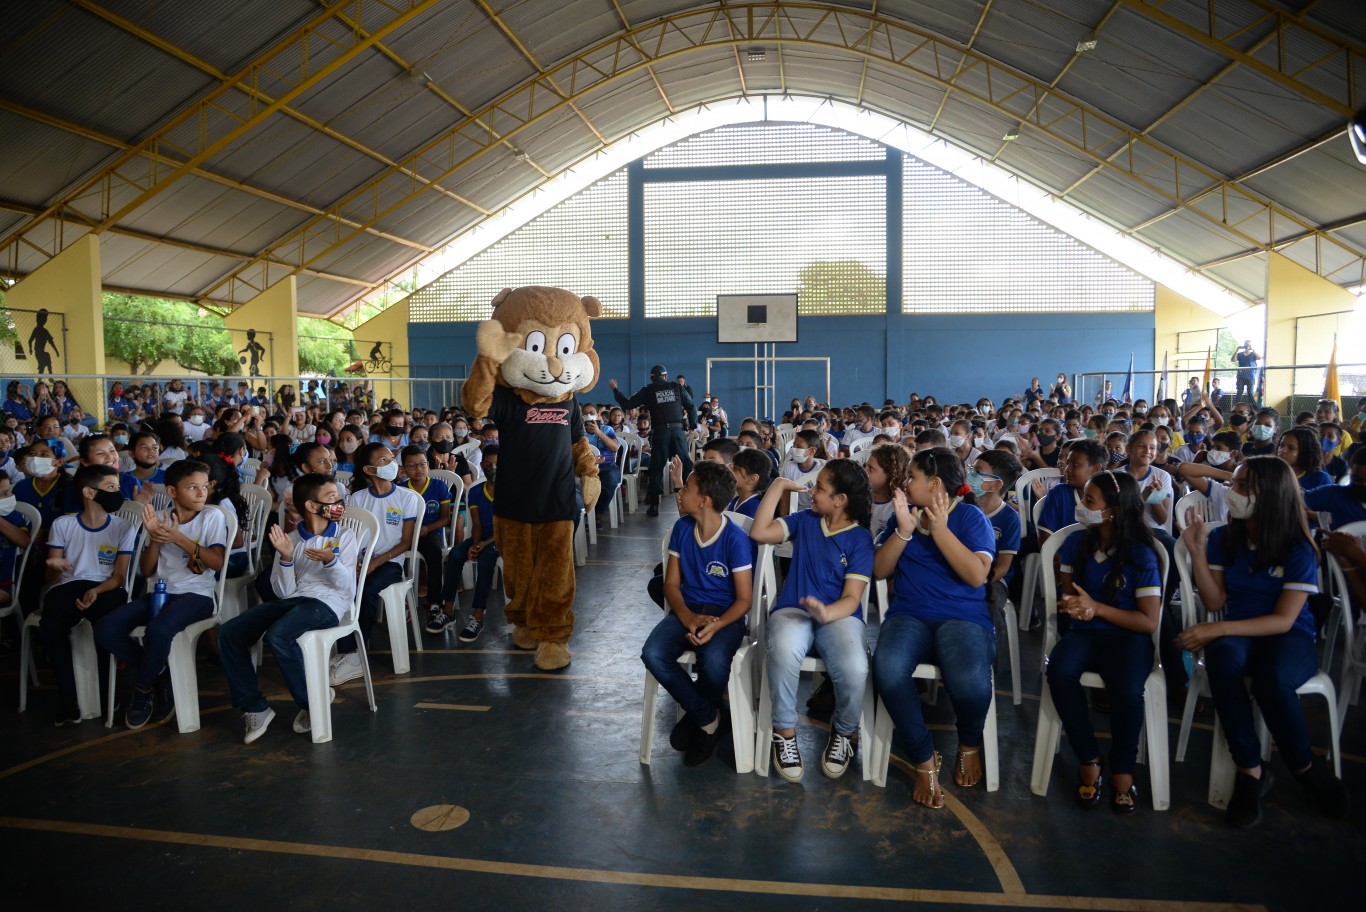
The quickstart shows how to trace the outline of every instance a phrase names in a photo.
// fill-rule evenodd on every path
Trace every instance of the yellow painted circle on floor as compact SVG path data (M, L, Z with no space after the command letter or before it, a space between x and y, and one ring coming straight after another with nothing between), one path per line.
M413 814L410 821L415 828L430 832L438 832L455 829L467 823L470 818L470 814L468 810L460 806L445 804L440 804L421 809Z

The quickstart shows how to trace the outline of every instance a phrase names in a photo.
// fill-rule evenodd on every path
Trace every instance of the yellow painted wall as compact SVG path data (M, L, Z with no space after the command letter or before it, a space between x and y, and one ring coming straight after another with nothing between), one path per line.
M70 374L101 374L105 372L103 324L102 278L98 235L89 234L82 237L6 291L7 303L13 308L37 311L43 309L64 315L66 328L64 344L57 320L49 324L62 356L52 360L59 377L64 362ZM73 382L73 391L89 413L99 416L104 414L104 395L98 384L88 384L89 388L77 391Z
M259 374L263 376L299 377L296 280L292 275L268 288L224 318L224 324L231 334L234 350L240 351L248 346L247 330L256 330L256 341L267 349L259 361ZM247 376L250 363L241 365L241 376Z
M1291 365L1298 363L1326 363L1331 353L1333 333L1323 331L1320 327L1332 321L1311 321L1300 325L1297 347L1297 318L1354 310L1357 304L1356 296L1280 254L1272 253L1270 257L1267 291L1267 335L1263 363L1268 366ZM1292 371L1268 370L1266 377L1266 403L1284 411L1286 401L1293 391L1300 395L1318 395L1322 388L1323 370L1316 368Z
M1161 370L1164 353L1169 355L1169 365L1172 371L1177 370L1178 355L1203 355L1203 350L1199 352L1188 351L1179 352L1179 334L1206 330L1214 331L1209 344L1214 343L1218 330L1228 325L1226 319L1159 283L1156 287L1155 308L1154 370ZM1184 378L1172 381L1177 390L1184 389Z
M410 311L408 302L405 298L354 329L352 337L356 340L358 356L365 360L374 341L383 342L385 352L391 352L392 371L390 375L378 374L367 375L374 383L376 402L392 397L403 403L411 403L411 392L407 383L395 382L395 378L409 378L409 356L408 333Z

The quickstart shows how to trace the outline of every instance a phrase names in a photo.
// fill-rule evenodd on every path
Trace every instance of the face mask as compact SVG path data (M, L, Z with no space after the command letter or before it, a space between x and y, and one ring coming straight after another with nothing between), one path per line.
M125 434L115 435L112 438L113 442L118 446L126 446L129 441L129 436Z
M417 447L425 453L429 450L430 446L429 441L425 440L415 442L411 444Z
M397 476L399 472L399 467L397 463L393 462L375 468L375 477L388 481L393 481Z
M1206 435L1202 433L1191 433L1188 437L1189 442L1194 445L1202 444L1206 439Z
M469 435L468 429L456 428L454 431L454 436L459 440L465 440Z
M1089 527L1095 527L1105 523L1105 510L1098 511L1090 509L1081 504L1077 504L1074 511L1074 516L1077 522Z
M389 436L401 436L404 432L404 427L401 425L388 425L386 429Z
M53 471L54 467L54 460L48 457L29 457L27 460L27 467L30 475L37 477L45 477Z
M203 415L192 415L190 418L190 423L193 425L198 426L203 424L204 420Z
M1209 451L1206 455L1206 460L1209 465L1216 467L1224 465L1231 459L1232 455L1230 452L1222 451Z
M1113 418L1115 412L1108 410L1102 413L1107 421Z
M1149 495L1145 501L1150 505L1156 505L1162 503L1162 501L1166 499L1166 494L1164 491L1158 490Z
M1086 438L1091 439L1096 439L1099 433L1094 429L1088 428L1084 431Z
M1366 422L1366 411L1362 411L1358 410L1357 417L1361 422Z
M115 491L97 490L93 498L95 504L108 513L114 513L122 507L125 501L124 497L120 491Z
M1164 427L1168 426L1169 418L1165 416L1154 417L1151 422L1157 427Z
M315 437L315 442L321 445L327 445L331 443L331 437L324 434L320 434Z
M15 510L17 503L17 498L13 496L8 496L0 499L0 515L7 515Z
M993 479L988 479L980 473L975 468L969 470L966 481L975 497L980 498L986 493L983 489L984 484Z
M949 446L953 449L957 449L963 446L966 441L966 438L960 435L953 435L949 437Z
M435 452L442 455L449 454L455 447L454 441L446 440L436 441L431 443L431 449Z
M355 452L359 445L352 441L338 442L338 450L345 455L349 455Z
M1057 436L1052 434L1038 434L1038 440L1041 445L1045 447L1053 445L1057 441Z
M1245 520L1250 519L1255 509L1256 495L1244 495L1230 489L1226 496L1226 501L1229 515L1231 519Z
M1260 442L1268 441L1272 438L1274 431L1272 427L1264 425L1254 425L1251 430L1251 436L1256 440Z
M337 521L343 518L345 511L345 504L340 502L336 503L325 503L314 501L312 502L319 505L320 509L316 511L318 515L330 521Z
M1321 442L1321 446L1324 453L1332 454L1338 449L1341 441L1324 439Z
M1240 414L1234 414L1230 420L1230 425L1235 428L1241 427L1247 423L1247 417Z
M1117 464L1123 461L1125 457L1123 453L1112 451L1110 453L1110 462L1112 465Z

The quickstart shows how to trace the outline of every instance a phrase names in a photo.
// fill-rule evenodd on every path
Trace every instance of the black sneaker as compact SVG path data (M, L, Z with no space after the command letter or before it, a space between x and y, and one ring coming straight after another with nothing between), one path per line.
M647 517L655 517L659 516L659 510L657 504L652 504L648 506L646 513Z
M134 688L125 719L126 727L131 730L139 730L147 724L152 714L154 706L154 695L152 691L144 691Z
M676 722L671 731L669 741L673 749L680 752L688 750L691 744L692 732L696 730L696 726L685 715Z
M1343 782L1337 778L1325 762L1316 759L1309 769L1302 773L1296 774L1296 778L1324 814L1334 819L1345 819L1350 813L1350 796Z
M803 767L795 735L789 739L777 732L773 732L771 741L772 749L772 761L775 771L788 782L795 783L801 780L803 773Z
M695 728L684 756L683 761L685 766L690 767L700 766L706 762L714 755L721 737L721 725L718 717L715 731L708 733L700 728Z
M855 742L850 736L840 733L832 727L827 745L822 757L822 771L828 778L838 779L846 772L853 758L855 750Z
M458 635L459 641L465 643L471 643L476 641L479 637L482 631L484 625L482 620L472 617Z
M53 722L55 727L61 727L79 725L83 720L79 709L75 707L62 707Z
M154 708L150 720L153 725L161 725L173 718L175 714L175 702L169 679L164 678L156 683L154 690Z
M1270 789L1273 782L1273 775L1264 763L1260 780L1242 772L1235 773L1234 790L1226 809L1226 822L1237 828L1248 828L1258 823L1262 815L1262 798Z
M439 635L453 622L453 616L445 614L439 605L430 605L428 611L427 620L425 629L428 634Z

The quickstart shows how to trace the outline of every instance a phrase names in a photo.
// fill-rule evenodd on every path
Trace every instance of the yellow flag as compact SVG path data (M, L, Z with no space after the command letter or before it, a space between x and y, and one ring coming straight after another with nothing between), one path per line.
M1332 352L1327 370L1323 398L1332 400L1336 403L1340 401L1336 352L1336 336L1335 334Z
M1202 388L1205 393L1209 392L1211 384L1211 361L1212 349L1207 346L1207 356L1204 369Z

